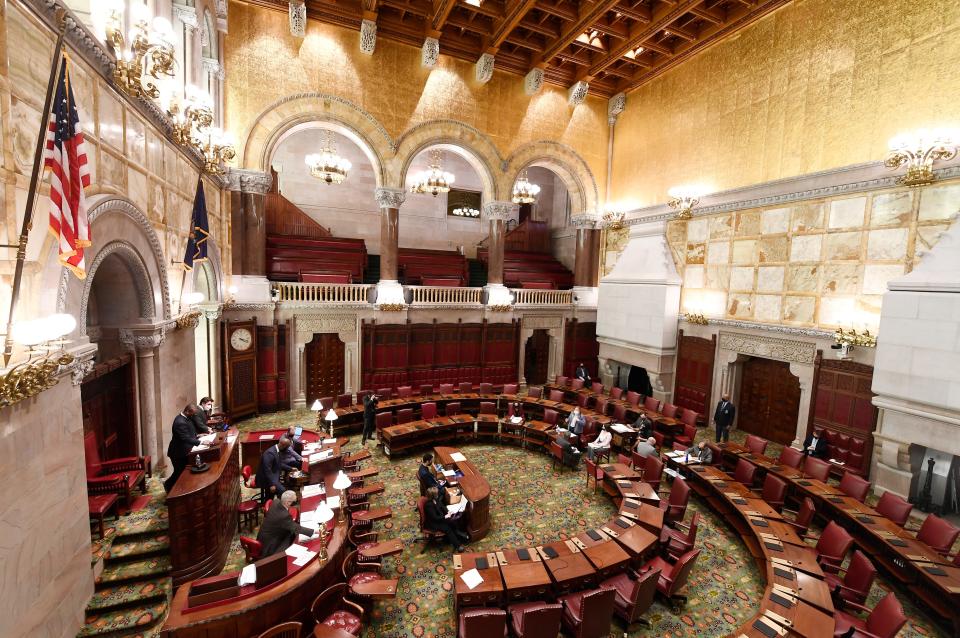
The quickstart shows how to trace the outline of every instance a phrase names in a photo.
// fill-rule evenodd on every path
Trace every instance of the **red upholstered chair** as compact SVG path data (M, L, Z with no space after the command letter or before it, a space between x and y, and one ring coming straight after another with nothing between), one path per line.
M739 459L735 468L733 478L737 481L749 487L753 485L756 476L757 466L744 459Z
M748 434L746 438L746 446L752 454L764 455L768 443L767 440L761 437L750 434Z
M369 390L364 390L357 392L356 401L356 405L363 405L363 401L365 397L373 394L373 392Z
M619 574L600 583L601 588L613 589L616 593L614 611L626 624L628 629L634 622L640 622L645 625L651 624L641 617L652 605L657 589L657 584L660 573L656 570L650 570L642 575L632 571Z
M479 384L479 393L481 394L488 395L493 393L493 383L483 382Z
M793 521L785 517L784 521L797 529L799 535L806 535L816 513L815 505L813 501L810 497L805 497L801 502L799 510L796 513L786 509L781 509L781 514L791 513L794 516Z
M518 638L556 638L560 633L563 610L562 604L549 604L541 602L527 602L510 605L507 609L510 625L514 634Z
M241 547L245 553L245 558L247 563L253 563L261 557L263 547L261 542L249 537L241 536L240 535L239 540Z
M420 396L428 396L434 394L434 388L433 384L420 384Z
M358 550L353 550L347 554L343 561L341 568L344 580L347 584L352 594L357 595L353 589L358 585L382 579L381 574L382 564L375 562L369 562L361 561Z
M620 404L615 405L612 413L612 417L615 422L620 423L625 423L627 420L626 409L627 411L627 406Z
M783 480L771 473L767 473L764 479L763 485L760 497L778 512L784 504L788 486L787 482Z
M779 456L778 461L779 464L796 469L800 468L804 460L804 456L802 452L790 446L785 446L782 450Z
M459 415L461 410L461 404L458 400L457 402L450 402L446 404L445 409L445 416L449 417Z
M556 410L550 409L544 409L544 421L551 425L557 425L558 421L559 414Z
M898 525L903 527L908 520L913 507L909 502L889 491L885 491L881 496L875 508L878 513L892 521Z
M345 393L337 396L336 407L342 408L343 407L350 407L352 404L352 395L349 393Z
M355 636L360 636L365 615L365 609L347 598L347 583L337 583L327 588L316 597L311 606L311 614L316 624L324 625L344 631Z
M622 398L623 394L623 389L618 387L612 387L610 391L610 395L612 399L618 400Z
M428 402L421 405L421 419L431 419L436 418L437 412L437 406L435 402Z
M699 417L699 413L689 409L684 408L681 412L679 417L682 423L696 427L697 421Z
M839 489L847 495L863 503L871 486L870 482L852 473L845 473L840 482Z
M586 408L588 403L591 399L590 395L584 394L578 394L576 398L576 403L582 408Z
M473 386L472 382L460 382L458 390L460 394L465 394L473 392Z
M571 386L570 384L571 389L576 390L581 390L584 386L584 380L575 378L571 382Z
M442 395L448 395L453 394L454 390L454 385L451 383L441 383L440 386L439 393Z
M401 386L397 388L397 394L398 398L408 398L412 396L413 391L412 386L406 385L408 386Z
M894 638L906 623L907 619L899 602L893 592L889 592L872 610L853 603L847 603L848 607L867 614L867 619L863 620L844 611L837 610L834 614L836 623L833 637L856 638Z
M392 388L388 387L383 387L376 390L376 394L384 399L388 399L392 398ZM329 407L322 398L322 400L325 410Z
M413 408L405 408L396 411L396 424L404 424L413 421Z
M603 480L604 476L603 470L598 467L596 462L592 461L588 458L585 458L586 474L586 485L588 489L592 480L594 484L594 492L596 493L599 485L599 481Z
M675 614L679 612L680 606L686 602L686 597L678 593L686 584L700 550L695 549L681 555L673 564L659 556L655 557L645 565L641 573L651 570L659 571L660 575L658 579L657 590L670 602L672 610Z
M842 579L839 574L824 573L824 579L834 597L846 602L851 602L863 605L869 594L877 572L870 560L860 550L854 550L848 567L840 571L844 573ZM838 609L842 606L838 604Z
M664 511L664 521L668 523L678 522L683 520L689 500L690 489L686 481L678 476L673 483L668 500L660 499L660 509Z
M591 388L592 392L596 393L597 394L602 394L604 388L602 383L600 382L593 382Z
M567 386L569 383L569 377L565 376L557 376L555 384L561 386Z
M560 445L553 441L551 441L548 448L551 455L552 467L554 470L559 462L561 469L564 467L564 460L563 449Z
M646 397L644 401L644 407L649 410L656 412L660 412L660 406L661 402L653 397Z
M699 524L700 512L695 512L688 527L680 523L675 523L673 528L665 525L662 529L660 537L661 547L665 549L667 553L673 561L676 561L680 556L694 548Z
M367 531L364 527L351 526L347 534L347 539L351 546L358 551L358 554L362 556L366 551L378 544L379 533L375 531ZM367 562L380 562L380 558L364 557Z
M675 405L670 403L664 403L662 409L662 413L665 417L672 418L676 418L678 413L679 408Z
M240 501L237 508L238 516L237 528L239 533L243 525L248 525L251 529L255 529L259 522L260 499L257 495L253 498ZM256 487L251 465L245 465L241 472L243 485L248 488L252 489Z
M811 456L807 456L804 462L802 473L807 477L826 482L829 476L830 467L830 463Z
M562 402L564 397L563 391L559 390L550 390L548 397L550 401Z
M641 398L640 394L634 391L628 391L626 396L626 400L629 405L636 407L638 407Z
M382 430L393 425L393 414L390 412L381 412L376 414L375 421L378 439L381 437Z
M664 467L663 463L658 456L653 455L645 457L644 464L643 481L649 484L655 491L659 491L663 471Z
M662 432L658 431L654 431L651 435L656 441L656 447L659 449L664 447L665 441L665 436Z
M558 597L558 601L563 605L562 623L567 632L575 638L606 638L610 631L611 622L615 607L616 593L614 589L597 589L573 593Z
M842 563L853 544L853 537L834 521L830 521L824 529L816 544L815 550L818 555L818 561L824 572L837 573Z
M494 402L486 401L481 401L479 408L479 414L491 414L496 415L496 405Z
M601 415L605 416L607 415L608 403L607 399L603 398L598 398L595 403L594 407L594 411Z
M302 630L302 623L294 621L288 621L272 627L257 636L256 638L299 638Z
M321 403L323 410L328 410L334 407L335 401L334 397L323 397L319 399ZM385 397L389 398L389 392Z
M142 493L146 493L145 482L151 471L150 456L139 457L135 456L112 459L104 461L100 458L99 447L95 433L89 431L84 437L84 450L85 454L88 495L114 493L123 498L126 507L132 503L132 490L139 488Z
M528 387L528 397L538 399L542 397L542 387Z
M417 502L417 507L420 536L415 540L421 540L425 542L424 551L427 544L432 541L443 541L447 538L444 532L432 530L425 528L426 517L425 516L425 504L427 500L427 496L420 496Z
M681 452L685 451L690 448L688 446L681 443L675 441L672 446L673 450L676 451L681 451Z
M518 389L518 384L504 384L503 394L513 395L517 393Z
M957 538L960 533L960 529L954 526L945 520L933 514L929 514L922 524L917 534L917 540L927 544L936 551L942 554L948 554Z
M680 444L688 448L692 447L697 433L697 429L695 425L684 423L683 426L683 434L677 435L674 438L674 444Z
M498 638L507 636L507 613L500 609L479 607L473 608L467 607L459 613L458 638Z

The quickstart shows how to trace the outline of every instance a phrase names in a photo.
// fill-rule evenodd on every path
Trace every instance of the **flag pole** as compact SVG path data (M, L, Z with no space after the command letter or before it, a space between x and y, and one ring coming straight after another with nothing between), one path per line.
M40 121L40 128L36 146L33 166L24 216L17 248L17 258L12 285L11 299L5 335L3 356L5 368L9 363L13 351L12 326L18 302L29 233L32 228L33 212L41 171L51 107L62 60L63 44L65 36L65 9L58 7L56 13L57 37L44 105Z

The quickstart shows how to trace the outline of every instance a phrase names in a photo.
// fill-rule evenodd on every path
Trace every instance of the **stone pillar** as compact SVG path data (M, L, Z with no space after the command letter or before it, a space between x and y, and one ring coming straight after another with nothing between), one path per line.
M487 304L493 306L502 306L511 304L513 299L505 286L503 276L504 260L505 222L512 217L517 209L517 205L508 201L492 201L486 203L483 208L483 212L489 223L488 263L487 292Z
M398 225L399 209L405 199L405 190L390 188L376 188L375 197L381 212L381 244L380 267L380 280L377 285L377 305L400 305L405 304L403 290L398 280L397 258L398 254Z
M600 242L600 219L595 214L582 214L571 217L571 224L577 228L574 276L574 289L579 305L596 306L598 294L599 276Z
M231 169L227 174L228 188L231 192L231 220L232 224L231 237L233 252L233 280L238 289L236 300L240 302L262 303L271 301L269 283L266 278L265 249L266 223L265 196L271 189L273 180L271 174L253 170L239 169Z
M159 330L144 332L127 329L120 329L118 338L128 350L135 353L139 404L141 453L152 457L154 467L158 469L166 465L166 451L162 445L162 433L157 421L156 403L158 399L155 359L156 350L164 340L163 332Z

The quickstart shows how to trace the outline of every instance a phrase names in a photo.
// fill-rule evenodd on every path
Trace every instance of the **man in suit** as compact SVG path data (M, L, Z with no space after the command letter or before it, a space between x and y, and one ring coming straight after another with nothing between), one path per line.
M580 362L574 373L575 378L583 380L585 384L590 384L591 378L584 364Z
M256 540L263 544L262 556L267 557L285 550L297 541L298 534L312 537L316 534L315 530L299 525L291 516L289 509L297 500L296 493L288 490L282 493L278 502L274 503L265 515Z
M375 394L365 395L363 400L364 406L364 424L361 442L361 445L364 445L368 439L372 440L375 438L376 426L376 413L379 397Z
M439 489L442 485L435 476L433 469L433 460L434 458L432 453L425 453L422 458L418 471L418 479L420 486L421 495L425 495L427 490L431 487L435 487Z
M556 441L563 451L563 464L576 468L578 466L581 452L572 445L569 439L569 431L563 428L558 428Z
M445 533L448 540L458 554L464 551L464 545L470 538L467 534L457 529L450 520L451 517L437 487L430 487L427 491L427 500L424 507L425 520L424 527L430 530Z
M632 426L638 431L638 440L642 440L651 437L653 430L653 423L651 419L644 414L641 413Z
M187 463L187 455L193 447L200 444L193 420L194 412L197 406L189 404L184 407L182 412L175 417L172 428L172 436L168 445L167 454L171 461L173 468L173 472L164 482L165 491L169 493L176 483Z
M708 465L712 463L712 450L706 444L706 442L701 440L698 444L691 456L696 458L704 465Z
M197 435L206 434L210 432L210 430L207 424L208 415L203 408L204 402L209 401L208 397L207 398L201 399L200 406L194 405L190 406L194 408L194 413L191 418Z
M291 441L291 450L299 456L303 453L304 444L301 439L296 433L296 426L292 425L288 428L287 436Z
M635 452L641 457L656 456L658 455L656 447L656 439L652 437L647 437L649 438L639 440L635 448Z
M291 444L291 440L283 435L277 443L269 448L262 454L256 476L256 484L261 487L261 500L265 502L279 496L285 491L281 478L281 473L286 470L297 469L296 466L292 466L288 463L284 464L284 453Z
M804 454L812 456L816 458L827 459L828 455L828 443L822 431L815 430L808 434L804 441L803 448Z
M730 401L729 393L724 393L716 408L714 416L714 423L716 430L716 442L729 441L729 429L734 420L736 412L735 406Z

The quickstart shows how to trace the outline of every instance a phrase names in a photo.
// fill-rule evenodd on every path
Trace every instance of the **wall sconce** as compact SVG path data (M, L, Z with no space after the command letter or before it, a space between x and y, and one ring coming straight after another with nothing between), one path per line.
M702 313L698 313L684 312L684 319L689 323L699 325L708 325L708 320Z
M71 364L75 357L63 349L67 341L63 338L76 328L76 319L70 314L58 314L48 317L13 325L12 337L15 342L28 347L28 360L14 366L0 376L0 408L9 406L36 396L57 384L60 367Z
M837 351L837 357L841 359L846 359L850 358L850 353L855 346L871 348L875 348L877 343L877 337L871 334L869 330L864 330L861 334L853 329L846 331L839 327L834 335L835 342L830 348Z
M619 231L625 228L625 213L611 210L606 212L602 216L602 221L604 226L611 231Z
M146 97L155 99L161 96L157 81L174 75L175 53L172 41L173 31L169 21L161 17L150 18L149 9L145 4L133 3L131 7L133 26L129 35L129 44L123 33L123 2L110 1L99 3L101 14L94 19L102 25L105 44L115 59L114 82L121 90L134 97Z
M932 183L935 179L932 166L935 161L953 159L957 154L957 136L954 131L940 130L920 130L910 134L900 135L889 140L889 152L884 162L888 168L896 169L902 166L908 167L906 173L897 179L897 183L913 187Z
M702 186L694 185L673 187L668 190L668 195L672 198L668 203L669 206L677 210L676 219L685 220L692 218L692 211L699 203L700 199L706 191Z
M218 128L211 128L206 133L206 141L201 144L201 151L204 157L204 168L210 175L224 175L226 171L224 165L235 158L235 151L232 136Z

